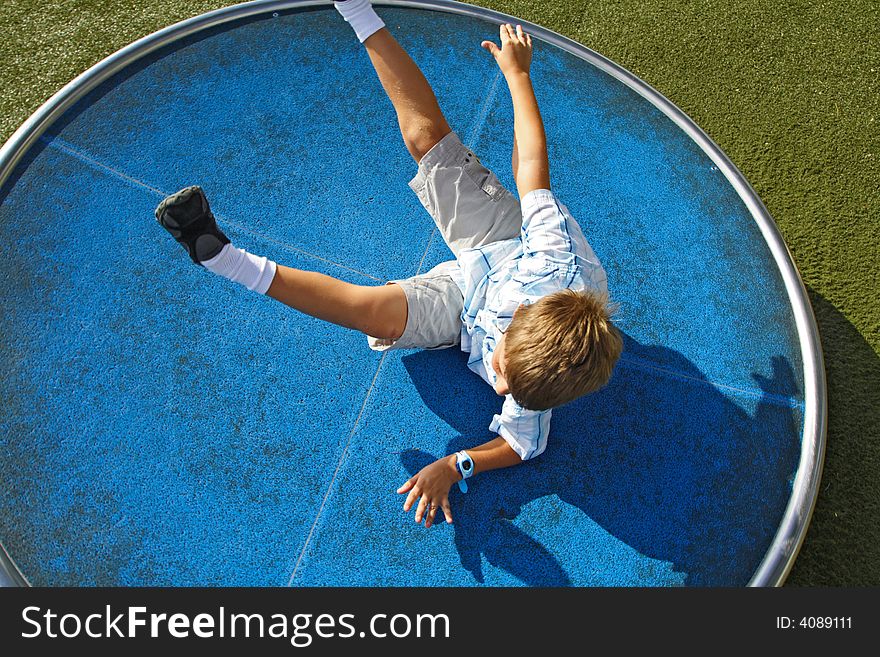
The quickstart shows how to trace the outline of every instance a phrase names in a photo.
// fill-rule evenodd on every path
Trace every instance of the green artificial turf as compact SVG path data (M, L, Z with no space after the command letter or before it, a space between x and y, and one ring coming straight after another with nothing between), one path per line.
M880 179L877 129L880 122L880 33L880 4L872 0L789 1L720 0L589 0L483 0L475 3L543 25L584 44L632 71L680 107L718 144L751 183L777 223L808 288L818 320L826 362L829 408L827 453L819 498L807 538L787 582L791 585L880 585L880 238ZM66 1L4 0L0 7L0 141L5 141L47 98L88 67L131 42L169 24L231 3L202 0L156 0L147 4L130 0L70 0Z

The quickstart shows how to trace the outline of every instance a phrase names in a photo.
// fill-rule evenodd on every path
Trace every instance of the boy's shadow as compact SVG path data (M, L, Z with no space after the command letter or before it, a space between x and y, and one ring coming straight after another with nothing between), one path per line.
M708 383L695 365L676 351L656 345L643 345L625 335L625 352L607 388L554 411L547 451L526 465L478 475L465 497L452 488L455 540L464 567L483 583L482 558L531 586L561 586L575 584L548 549L512 522L526 504L549 495L577 508L612 535L646 557L671 562L675 571L686 574L686 585L743 585L755 572L774 535L786 505L799 458L800 410L787 399L801 396L790 364L782 356L772 359L772 379L752 375L760 392L752 415ZM487 425L503 401L488 386L466 370L466 355L455 349L411 353L401 358L425 405L461 435L449 442L447 454L489 440ZM406 469L413 474L437 457L415 449L400 456ZM591 559L587 544L581 559Z

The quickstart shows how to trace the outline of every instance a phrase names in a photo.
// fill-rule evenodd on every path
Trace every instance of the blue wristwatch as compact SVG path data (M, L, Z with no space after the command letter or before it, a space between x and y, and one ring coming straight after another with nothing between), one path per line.
M458 471L462 478L458 483L458 485L462 493L466 493L468 489L466 479L472 476L474 472L474 466L473 461L466 451L463 450L456 453L456 466Z

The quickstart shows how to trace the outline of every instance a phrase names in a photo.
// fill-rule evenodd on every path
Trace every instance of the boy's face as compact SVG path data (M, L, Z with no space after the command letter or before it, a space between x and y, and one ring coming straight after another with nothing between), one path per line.
M505 350L506 334L503 334L497 344L493 354L492 366L496 374L496 382L494 387L497 394L503 396L509 394L510 392L505 376L506 363L505 354Z

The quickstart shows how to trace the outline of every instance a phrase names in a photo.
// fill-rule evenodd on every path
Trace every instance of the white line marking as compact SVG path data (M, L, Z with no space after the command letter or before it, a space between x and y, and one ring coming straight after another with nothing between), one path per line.
M388 352L386 351L382 355L373 377L361 408L349 435L322 501L295 565L292 573L286 586L292 586L297 573L331 493L336 479L339 472L346 459L351 442L375 385L377 379L383 363Z

